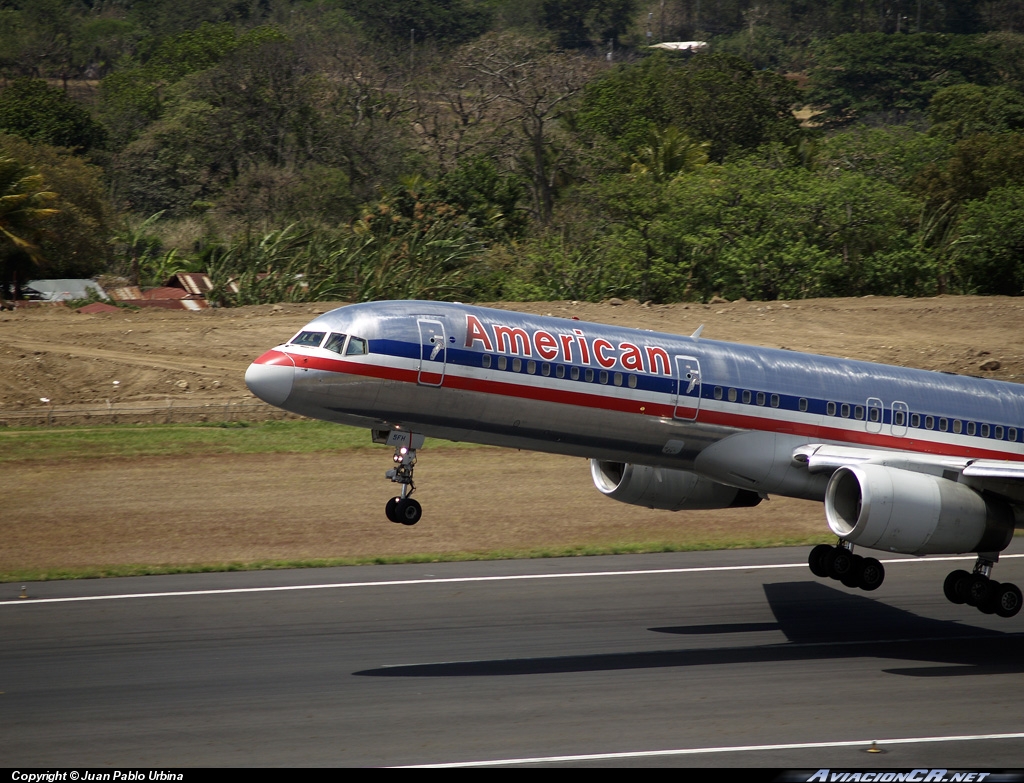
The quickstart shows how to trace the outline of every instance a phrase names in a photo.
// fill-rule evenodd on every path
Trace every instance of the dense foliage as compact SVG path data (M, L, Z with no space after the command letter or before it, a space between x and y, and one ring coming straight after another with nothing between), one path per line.
M0 221L0 286L35 276L113 275L141 285L155 285L177 270L208 271L221 305L281 300L423 297L478 299L634 297L659 301L960 292L1024 294L1024 34L1024 9L1010 0L852 2L563 0L0 0L0 170L6 195ZM709 41L696 53L649 49L655 41Z

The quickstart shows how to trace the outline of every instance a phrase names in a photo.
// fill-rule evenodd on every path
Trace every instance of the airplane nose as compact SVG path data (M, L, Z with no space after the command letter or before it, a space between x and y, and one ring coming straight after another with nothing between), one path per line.
M245 375L245 382L250 391L264 401L272 405L281 406L291 393L294 376L294 364L290 356L278 351L268 351L253 362L248 368Z

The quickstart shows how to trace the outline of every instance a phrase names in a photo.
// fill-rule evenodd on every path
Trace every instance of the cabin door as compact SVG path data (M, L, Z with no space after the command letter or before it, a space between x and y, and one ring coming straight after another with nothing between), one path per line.
M417 319L420 342L420 358L417 382L422 385L435 386L441 386L444 378L446 359L446 336L443 322L436 319L421 317Z
M674 411L674 418L693 421L697 418L701 393L701 378L699 362L696 358L687 356L676 356L677 384L676 404Z

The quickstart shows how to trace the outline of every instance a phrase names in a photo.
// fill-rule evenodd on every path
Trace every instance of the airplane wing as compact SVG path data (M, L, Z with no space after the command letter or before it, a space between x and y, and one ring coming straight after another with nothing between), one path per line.
M963 457L935 456L919 453L819 444L806 444L793 450L793 464L804 465L811 473L832 472L839 468L866 463L939 476L956 481L962 476L966 484L976 489L993 492L1015 502L1024 503L1024 463L1006 460L975 459Z

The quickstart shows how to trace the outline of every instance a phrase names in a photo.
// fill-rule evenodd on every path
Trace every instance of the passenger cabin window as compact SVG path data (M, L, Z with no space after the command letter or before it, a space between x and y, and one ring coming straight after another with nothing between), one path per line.
M798 404L799 411L803 412L807 412L808 408L808 400L805 398L800 398Z
M580 379L580 371L579 367L574 366L570 368L570 378L575 381Z
M948 429L948 421L945 417L939 418L939 430L945 433Z
M482 365L484 369L490 369L492 362L492 357L489 355L484 355L482 358Z
M869 421L874 422L880 422L882 413L881 409L876 407L869 408Z
M616 372L613 379L614 385L621 387L623 384L623 374L619 372Z
M990 425L986 424L982 424L980 430L981 437L988 438L990 435Z
M835 402L830 401L827 402L826 411L827 415L831 416L835 416L837 407Z
M962 422L959 420L954 420L952 429L955 434L961 433L962 429Z
M728 391L728 400L731 402L735 402L737 399L737 390L734 388L730 388Z
M1012 442L1017 442L1017 428L1008 428L1008 439Z
M565 365L556 365L555 372L556 378L560 379L564 379L565 375Z
M893 422L894 426L905 426L905 412L901 410L893 412Z
M629 388L637 388L638 381L637 380L637 376L633 375L628 375L628 384Z
M542 376L546 377L550 376L551 372L551 365L545 361L541 366L541 372Z
M332 333L323 346L326 349L340 354L343 353L343 349L346 338L346 334L336 333Z
M921 424L921 418L919 414L915 413L911 415L911 426L915 428L920 428Z
M772 394L770 400L771 407L776 408L780 407L780 396L777 394Z
M585 371L585 378L586 382L593 382L594 378L594 373L593 369L587 368Z
M368 354L368 344L365 339L352 336L349 340L345 353L346 356Z
M752 395L750 390L743 390L742 395L742 402L745 404L751 404Z
M851 406L845 403L841 405L841 416L844 418L849 418L851 411Z
M508 365L507 361L507 357L499 356L498 358L498 362L497 366L499 370L506 370Z
M602 384L607 385L609 381L609 373L605 370L601 370L599 373L599 382Z
M522 368L522 360L518 358L514 358L512 362L512 368L513 372L521 372Z
M998 440L1002 440L1004 435L1004 430L1003 426L996 426L994 432L994 437Z
M327 333L318 331L302 331L291 340L289 344L312 347L319 347L323 341Z
M527 370L528 374L536 374L536 367L537 369L536 361L530 359L527 363Z
M764 406L766 402L766 396L764 392L757 392L756 399L756 404L760 406Z
M929 430L934 429L934 416L925 416L925 428Z
M971 436L975 436L977 429L976 422L968 422L967 427L967 434Z
M714 400L723 400L723 388L719 386L714 386Z
M864 418L865 410L864 406L857 405L854 409L854 418L858 420L863 420ZM902 413L900 413L901 419L900 424L902 424Z

